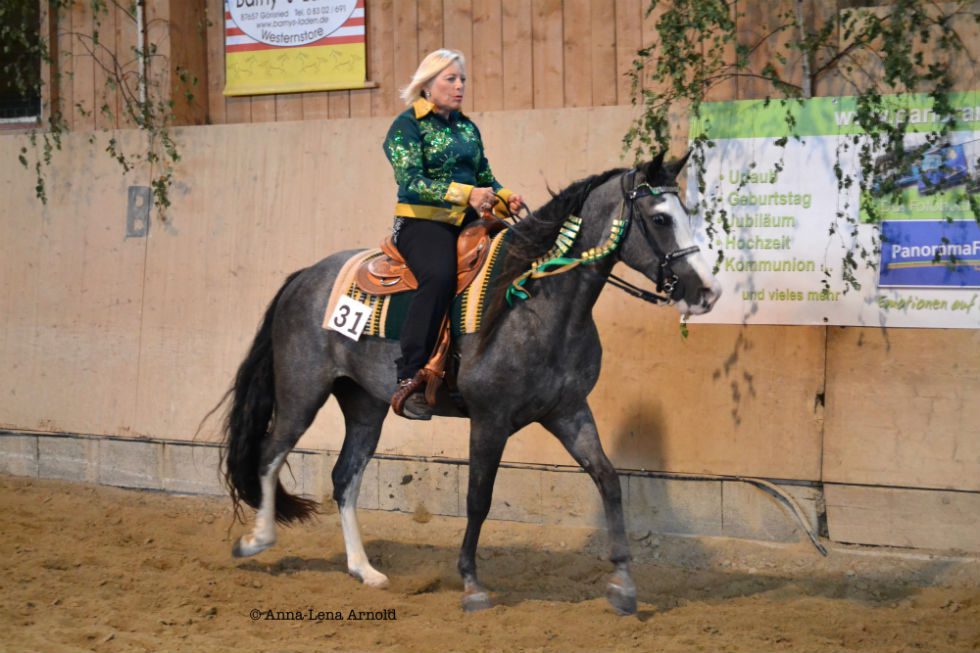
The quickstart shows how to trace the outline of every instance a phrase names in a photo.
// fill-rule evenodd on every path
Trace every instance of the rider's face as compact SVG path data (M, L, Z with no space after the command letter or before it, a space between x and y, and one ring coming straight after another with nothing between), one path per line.
M442 71L433 79L428 88L430 101L434 103L440 112L445 113L458 110L462 107L466 79L459 64L454 62Z

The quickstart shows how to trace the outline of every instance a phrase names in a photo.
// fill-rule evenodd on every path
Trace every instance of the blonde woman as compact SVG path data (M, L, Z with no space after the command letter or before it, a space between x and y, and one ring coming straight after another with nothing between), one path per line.
M403 402L424 387L427 375L423 368L434 348L441 321L449 307L456 286L456 241L462 227L490 210L503 211L503 201L515 212L523 199L500 185L494 177L485 155L480 133L475 124L460 111L463 102L466 80L464 56L459 51L442 49L426 55L401 95L408 108L395 119L384 142L385 153L393 168L398 190L393 231L395 243L418 281L419 286L409 307L400 338L402 356L396 361L398 385L392 404ZM405 404L403 417L427 420L430 416L420 395Z

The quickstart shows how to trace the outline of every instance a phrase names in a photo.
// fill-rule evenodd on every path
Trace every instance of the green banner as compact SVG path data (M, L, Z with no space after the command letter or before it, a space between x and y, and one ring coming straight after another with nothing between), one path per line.
M852 96L838 97L819 97L806 100L745 100L702 104L700 116L692 117L690 135L692 139L703 134L713 139L740 138L771 138L860 134L857 97ZM882 98L879 114L887 123L898 124L907 120L909 133L933 131L941 125L933 109L933 99L926 94L886 96ZM980 131L980 93L970 91L950 94L949 99L956 112L954 131Z

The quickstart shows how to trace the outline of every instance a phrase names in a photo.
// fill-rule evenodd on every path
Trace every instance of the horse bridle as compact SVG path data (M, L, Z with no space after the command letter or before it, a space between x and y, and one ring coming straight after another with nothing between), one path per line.
M681 248L665 254L650 236L642 220L636 221L644 239L659 259L656 283L656 292L647 291L609 272L603 273L590 270L591 274L602 276L604 282L620 289L635 297L651 303L662 303L669 304L675 301L674 295L678 290L679 277L672 271L671 263L701 250L697 245ZM656 197L666 193L679 195L680 189L676 186L651 186L646 182L635 185L636 168L624 173L621 177L623 200L621 207L621 217L624 227L621 237L616 239L613 248L618 248L619 244L628 237L629 231L634 221L635 202L642 197ZM522 235L515 227L510 230L518 236ZM525 203L522 207L530 216L530 210ZM511 217L515 219L515 226L518 221L517 216L511 212ZM498 199L507 204L499 194Z
M608 283L625 291L633 296L652 303L669 303L675 300L674 295L678 288L679 278L670 266L673 262L700 251L699 246L695 245L664 253L649 234L643 220L636 220L637 227L646 241L660 261L657 274L656 285L657 293L646 291L610 273L607 279ZM621 183L624 197L624 214L626 226L625 241L634 221L635 205L638 199L645 197L657 197L666 193L679 195L680 189L676 186L650 186L647 182L635 185L636 168L623 174Z

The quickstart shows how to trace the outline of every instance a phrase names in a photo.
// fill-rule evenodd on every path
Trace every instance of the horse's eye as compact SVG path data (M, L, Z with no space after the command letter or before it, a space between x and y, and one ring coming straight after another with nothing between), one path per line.
M657 213L653 215L653 220L656 224L660 225L667 226L671 224L671 216L665 213Z

